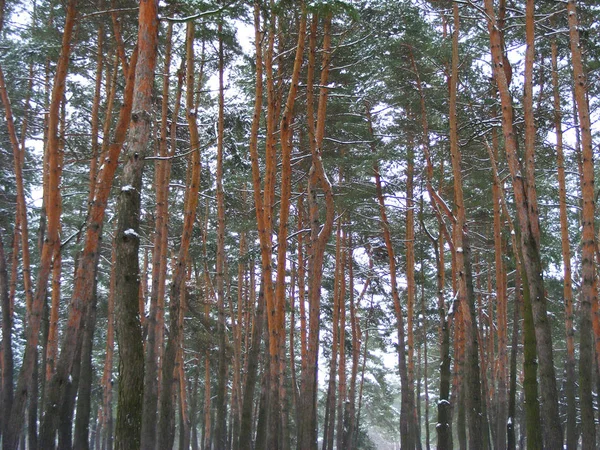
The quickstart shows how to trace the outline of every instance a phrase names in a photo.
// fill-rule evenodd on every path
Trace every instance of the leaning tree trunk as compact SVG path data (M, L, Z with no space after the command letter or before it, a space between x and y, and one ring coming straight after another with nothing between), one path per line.
M123 96L123 103L112 141L108 148L108 153L103 159L103 169L98 176L93 204L88 215L86 236L83 250L79 260L71 302L69 306L69 316L64 332L62 349L55 374L47 385L44 407L44 415L41 422L40 431L40 446L51 445L56 428L56 420L59 400L64 394L66 383L76 358L76 346L71 344L81 339L82 327L82 318L92 295L94 283L94 277L103 221L119 157L128 128L131 114L135 69L138 53L135 49L131 57L130 70L127 74L127 79Z
M3 449L8 450L16 449L23 422L23 416L26 402L31 393L30 389L34 373L42 312L46 295L48 278L50 274L52 258L55 252L55 248L60 245L59 226L60 226L59 205L61 196L60 188L59 139L58 133L60 105L63 99L71 49L72 36L77 14L77 0L70 0L68 4L60 56L56 70L52 92L52 98L48 114L48 136L46 150L48 157L48 171L49 175L46 194L47 202L48 226L45 244L42 249L36 289L31 306L26 333L27 341L13 403L10 415L8 432L3 439ZM42 448L53 448L53 440L47 446Z

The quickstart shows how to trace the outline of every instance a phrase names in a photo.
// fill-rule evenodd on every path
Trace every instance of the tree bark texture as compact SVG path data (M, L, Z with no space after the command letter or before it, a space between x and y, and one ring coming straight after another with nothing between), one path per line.
M120 356L118 381L119 385L117 415L115 430L115 448L119 450L140 448L143 403L144 355L138 300L140 286L139 253L140 238L139 231L142 176L146 156L149 152L152 121L152 91L154 83L154 70L156 65L158 32L158 2L154 0L142 0L140 4L138 28L138 48L139 54L136 66L131 119L126 147L126 159L121 182L122 187L117 200L116 263L116 294L115 302L117 338Z

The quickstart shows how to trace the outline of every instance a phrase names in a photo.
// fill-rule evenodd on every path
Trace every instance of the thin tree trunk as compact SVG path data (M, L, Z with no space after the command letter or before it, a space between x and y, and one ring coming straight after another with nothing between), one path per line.
M340 276L339 309L339 363L338 376L339 382L338 386L337 411L336 446L338 449L342 449L345 432L345 407L347 399L346 392L347 392L346 371L346 348L345 344L346 334L346 273L348 240L346 230L343 230L342 243L342 264ZM340 184L343 178L340 175Z
M190 163L190 184L187 189L184 211L184 220L180 246L173 275L170 300L170 336L164 354L164 360L162 368L162 388L160 394L157 448L171 448L174 437L174 430L171 424L174 423L174 410L172 402L173 390L173 376L175 364L175 359L183 337L182 332L178 323L182 290L184 289L186 266L196 213L200 183L201 168L198 129L193 105L194 93L194 63L193 46L194 26L193 22L188 22L186 39L187 45L187 83L186 106L190 137L191 158Z
M496 307L498 346L498 373L496 423L496 430L495 449L501 449L506 447L507 405L507 379L508 361L507 348L508 344L507 335L507 310L506 287L504 283L504 268L502 256L501 198L500 190L503 188L495 175L492 187L494 230L495 276L496 280ZM498 145L497 132L493 128L492 135L494 157L498 158Z
M352 234L350 233L348 237L347 262L349 281L350 324L351 328L352 356L352 363L350 371L350 380L348 392L348 400L345 407L344 420L344 440L342 444L342 448L353 450L355 443L353 438L356 419L356 384L359 366L360 350L360 327L354 293L354 268L353 249ZM370 278L366 278L365 287L369 285Z
M426 449L430 450L430 432L429 405L430 401L429 397L428 360L428 316L425 292L425 283L426 277L425 273L424 252L424 248L421 246L420 255L420 266L421 294L420 302L421 314L420 318L421 324L421 340L423 347L423 376L425 403L425 441ZM423 201L422 197L419 206L419 212L420 230L422 233L425 229L423 221Z
M242 355L242 327L248 324L243 324L244 290L244 279L246 271L245 259L248 254L246 239L246 233L242 232L240 236L240 242L239 246L240 252L240 259L238 263L238 274L237 287L238 291L237 314L237 320L234 316L232 302L230 304L233 327L234 349L233 361L232 408L231 406L232 424L231 430L232 440L231 447L235 450L239 449L239 439L242 397L241 387ZM245 192L243 195L245 201Z
M219 98L218 107L217 144L216 190L217 204L217 244L216 267L216 282L218 319L217 330L219 346L217 388L216 402L215 445L216 449L225 449L227 445L227 413L228 365L226 354L225 293L224 288L225 266L225 208L223 184L223 157L224 135L224 86L223 73L224 67L222 23L219 20L218 29L219 42L218 47ZM187 37L193 41L192 37Z
M582 421L582 449L594 449L596 445L596 429L592 401L592 368L594 360L594 344L592 338L592 313L594 321L595 349L600 351L600 331L598 321L598 291L594 263L595 241L594 223L595 207L593 148L590 114L586 96L586 77L583 65L579 35L579 25L575 0L568 0L567 5L571 54L573 69L575 98L581 132L582 155L581 180L581 193L583 201L582 220L583 224L582 239L581 271L583 280L582 285L581 313L580 330L580 364L579 368L580 402Z
M518 334L520 317L519 312L522 307L520 275L520 271L517 270L515 278L515 296L513 318L513 327L511 347L510 374L510 381L508 401L507 437L507 450L516 450L516 405L517 383L517 358L519 338Z
M12 406L13 394L13 370L14 366L12 344L13 308L9 294L9 282L3 242L3 234L0 230L0 296L2 311L2 388L2 407L3 411L10 411ZM7 417L3 414L2 421L2 435L5 436L11 431L6 428L9 421Z
M557 164L559 188L560 219L561 229L561 245L563 261L563 293L565 305L565 322L567 353L565 365L566 374L565 391L567 406L566 441L567 450L573 450L577 448L578 434L577 425L575 355L574 333L573 322L574 317L573 308L573 297L571 267L571 256L569 236L566 193L565 166L563 146L562 115L558 76L558 50L555 36L551 40L552 62L552 77L554 108L554 119L556 138Z
M249 450L253 448L252 443L252 434L254 393L258 376L258 367L262 334L263 334L265 316L264 315L265 304L264 293L264 278L262 278L260 287L257 306L255 312L254 324L252 329L251 344L249 349L246 382L244 387L239 440L239 446L240 450Z
M414 171L414 156L412 136L409 136L409 141L407 151L406 186L406 210L405 225L406 227L405 240L406 274L407 294L407 342L408 388L411 392L415 392L415 363L414 320L415 298L416 287L415 284L415 265L414 242L415 235L414 228L414 203L413 199ZM416 416L418 410L417 406L419 401L417 396L415 402L415 409L409 413L415 416L413 423L415 428L413 431L415 438L415 446L419 446L419 417Z
M48 278L50 274L52 257L55 252L55 248L60 245L59 227L60 221L59 205L61 196L60 189L59 144L58 128L60 119L59 108L64 96L65 84L71 50L71 38L77 15L76 0L70 0L68 4L63 35L63 39L52 92L52 98L48 114L48 138L45 152L48 156L49 177L46 191L47 197L48 231L40 260L36 291L31 304L31 308L27 322L27 341L10 416L9 431L3 438L3 448L7 450L16 449L23 422L23 416L26 402L29 396L37 356L38 338L44 301L46 296ZM50 444L44 448L50 448L54 444ZM25 226L25 221L20 225Z
M111 266L110 285L108 297L107 314L106 352L102 381L103 391L103 401L102 405L103 417L102 421L103 425L104 447L105 450L112 450L113 438L113 409L112 405L113 387L112 377L113 369L114 345L114 327L115 319L114 315L115 291L116 276L115 272L116 254L116 243L113 238L111 261Z
M157 160L155 167L156 191L156 211L153 255L151 296L149 313L145 358L144 391L142 419L141 441L140 448L144 450L155 450L158 396L158 365L159 349L157 343L160 332L158 328L159 300L159 290L164 300L164 285L160 286L160 281L165 279L161 275L161 271L166 271L166 256L167 250L164 237L168 232L167 224L168 220L168 186L170 167L170 160L166 159L168 151L167 130L169 89L173 24L169 21L166 38L161 109L161 119L159 149L159 155L162 159Z
M96 323L96 313L97 297L96 288L94 288L94 292L91 305L90 304L86 320L86 324L83 335L83 342L79 380L79 388L77 398L77 405L76 418L74 432L74 439L73 450L89 450L90 446L89 439L89 425L91 410L92 398L93 368L92 354L93 348L93 339Z
M476 319L475 300L471 267L471 254L470 239L466 229L466 214L463 196L463 188L461 167L462 163L458 139L457 101L459 50L458 46L459 32L459 17L458 4L454 1L453 6L454 29L452 35L452 60L451 77L449 81L450 91L450 110L449 114L450 132L450 147L454 180L454 204L456 211L456 220L454 238L456 264L458 272L458 299L465 307L464 311L466 340L466 378L465 393L469 431L469 444L470 448L487 449L485 418L483 417L482 398L478 352L478 329Z
M398 352L399 368L401 384L401 400L400 429L401 443L402 447L410 450L414 449L416 445L416 437L414 433L416 429L416 425L413 420L415 407L414 398L414 393L411 388L408 377L408 370L405 351L406 347L405 340L404 321L401 303L397 285L396 262L389 224L387 217L379 167L379 165L376 161L373 168L375 176L375 184L382 229L387 251L393 301L396 318L396 326L398 338ZM369 125L370 135L374 136L369 108L367 108L367 120ZM374 144L372 144L372 152L375 153L376 149Z
M440 317L440 398L438 402L438 419L436 428L437 436L437 447L441 449L452 449L452 437L450 393L451 368L450 347L450 324L445 310L444 289L444 279L443 236L441 232L437 240L424 228L426 233L432 242L436 257L438 301L438 309ZM412 51L409 47L409 54L415 74L421 109L421 119L423 131L423 145L427 166L427 189L430 194L431 203L439 223L440 230L445 227L435 199L439 198L432 187L433 171L433 164L431 159L430 148L429 127L426 110L425 98L419 73Z
M80 391L78 397L75 428L74 449L88 450L90 446L89 439L89 424L91 409L91 396L93 368L92 363L93 335L96 323L96 309L97 295L95 287L92 302L88 316L90 325L85 329L83 338L84 342L80 380ZM90 167L90 178L88 200L88 214L92 204L97 179L99 144L99 113L101 94L103 70L103 49L104 29L102 23L98 28L98 36L95 91L92 108L91 139L91 149L92 155Z
M265 120L266 125L264 183L263 202L264 227L258 226L264 230L261 242L261 251L263 266L263 271L272 264L272 252L273 212L275 204L275 190L277 165L276 146L276 122L278 118L277 92L275 86L275 79L273 66L276 29L278 19L271 0L269 12L264 13L270 17L268 23L265 19L265 26L268 30L266 38L266 48L264 62L265 66L266 108ZM280 340L278 331L277 299L272 285L272 281L268 281L265 287L267 295L266 294L268 340L269 362L268 389L267 402L263 405L266 409L267 425L265 446L271 450L275 450L279 444L279 439L281 431L281 411L279 397L279 374ZM273 269L269 267L268 272L268 279L272 280Z
M336 401L336 385L337 363L339 343L339 327L341 278L343 273L342 238L342 217L338 217L337 224L335 262L335 270L333 296L332 327L332 342L330 359L329 364L329 377L325 409L325 416L323 430L323 450L333 450L336 411L335 407Z

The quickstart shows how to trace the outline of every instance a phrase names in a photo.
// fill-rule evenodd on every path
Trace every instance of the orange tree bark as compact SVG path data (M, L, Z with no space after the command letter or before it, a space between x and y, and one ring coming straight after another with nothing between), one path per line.
M267 51L265 57L265 69L267 77L267 137L265 163L265 177L264 192L261 183L261 176L258 153L258 136L262 106L263 88L263 74L262 35L260 21L261 9L259 4L255 1L254 10L256 68L255 101L249 144L250 155L252 170L252 182L258 232L260 244L261 261L264 295L267 313L267 325L270 337L269 342L269 355L277 359L279 354L276 348L277 341L276 337L270 335L275 331L275 307L274 292L272 282L272 264L271 260L272 250L272 210L273 200L270 193L273 187L275 166L274 157L273 132L274 100L272 70L272 51L274 40L274 32L271 25L267 42ZM272 372L268 375L272 384L271 389L275 395L278 391L278 383L273 382L276 376L278 364L269 366ZM242 418L242 433L248 432L244 429L244 418Z
M469 447L485 449L487 444L485 419L482 414L482 392L480 378L478 351L478 330L476 318L475 301L471 264L471 249L468 234L466 228L466 213L463 195L462 170L461 154L458 139L457 95L458 83L458 67L459 51L458 47L459 29L459 17L458 4L454 1L453 6L454 29L452 35L452 55L449 106L450 146L454 183L454 204L456 212L456 220L454 236L455 255L458 274L458 299L465 307L464 311L466 316L465 324L466 342L466 386L465 393L469 431Z
M173 275L170 297L169 311L170 317L170 334L164 354L164 360L162 368L162 386L160 394L157 448L172 448L174 436L173 420L174 410L172 402L173 385L172 381L175 365L175 361L182 338L181 328L178 323L180 310L181 295L184 285L188 255L196 213L200 183L201 166L198 129L193 105L194 95L194 83L193 46L194 26L193 22L188 22L186 39L187 45L187 84L186 103L188 126L189 124L191 153L189 182L184 209L184 220L180 245Z
M294 108L303 60L306 31L306 10L302 1L296 50L288 94L282 117L279 124L281 153L281 195L277 244L277 261L276 280L273 307L268 314L270 334L271 367L271 393L273 400L279 396L274 391L279 388L283 375L283 362L280 358L285 347L285 290L286 264L289 218L291 194L291 160ZM271 402L272 431L274 431L274 420L279 421L283 415L279 413L279 408L283 408L282 399Z
M276 123L279 116L278 94L280 90L276 89L273 64L276 29L278 18L274 8L274 2L270 0L271 7L267 13L270 17L269 21L265 25L268 29L266 50L264 62L265 66L266 96L266 110L265 119L266 123L264 187L263 198L265 239L262 240L269 243L268 255L270 264L272 264L272 234L274 217L276 173L277 169L276 142ZM280 342L277 315L277 301L275 297L275 293L270 280L266 289L272 292L267 298L267 320L269 355L268 391L266 407L267 416L266 445L273 450L279 445L280 427L281 422L279 392L279 359L280 355L279 346ZM268 275L272 280L272 272Z
M325 246L332 232L335 212L332 186L324 170L321 156L325 125L328 92L327 88L331 57L331 13L327 14L324 19L319 99L315 125L314 102L314 81L318 15L313 13L310 31L307 78L307 124L312 163L309 174L308 193L310 229L310 246L308 264L308 276L309 322L307 356L305 364L302 368L302 405L301 422L298 427L298 440L300 448L311 450L317 448L317 366L319 346L321 286ZM317 190L320 186L325 196L325 222L321 228L319 224L319 206L317 200Z
M507 303L503 260L502 241L501 206L500 191L502 187L497 177L494 177L492 187L493 209L494 237L495 265L496 287L496 306L498 345L498 361L497 368L498 374L496 424L496 435L495 444L496 448L505 448L506 444L507 402L507 378L508 362L507 347L508 343L507 338ZM498 147L497 131L493 129L492 134L494 155L497 159Z
M25 289L27 310L30 311L32 303L32 291L30 271L30 262L28 236L28 229L22 171L24 151L24 146L20 147L17 139L11 105L4 79L3 71L0 65L0 96L5 108L6 123L13 152L14 169L17 191L17 213L15 219L15 237L13 261L13 271L16 281L18 242L17 237L21 238L23 270L23 280ZM12 345L10 336L12 328L12 309L9 305L15 295L9 295L8 280L6 280L7 305L3 305L3 349L2 353L3 361L2 405L5 411L10 411L13 404L14 389L13 384L13 370ZM5 435L11 432L7 429L9 422L7 415L2 422L2 428L0 432ZM1 261L5 264L4 254Z
M59 244L54 253L53 258L51 280L51 299L49 327L46 350L46 380L50 380L55 368L56 359L58 352L58 325L61 291L62 259ZM59 162L61 167L64 159L63 144L59 152ZM58 214L62 213L62 200L57 203ZM59 226L59 234L62 229L62 223ZM61 130L64 126L61 120Z
M576 449L578 437L577 424L575 358L575 353L573 319L574 319L571 261L571 255L569 237L566 192L565 166L563 143L562 117L558 75L558 51L556 39L554 36L551 42L552 79L554 108L554 119L556 138L557 165L559 188L559 199L561 234L561 245L563 261L563 294L565 305L565 324L567 351L565 366L566 374L565 392L567 405L566 441L567 450Z
M160 332L158 328L159 302L159 291L164 295L165 286L160 283L165 277L161 277L161 271L165 270L166 256L167 251L165 238L168 231L168 183L171 163L167 155L168 140L167 131L169 90L171 55L171 45L173 29L173 23L169 21L166 37L161 109L161 120L158 159L155 165L156 203L154 244L153 253L151 296L149 314L147 322L147 336L145 352L144 394L142 419L141 446L142 450L155 450L158 396L158 357L159 353L157 343Z
M270 259L270 240L265 223L265 212L261 190L261 177L258 156L258 137L262 107L263 85L262 36L260 19L261 9L260 3L256 0L254 4L254 17L256 72L255 81L255 99L249 143L249 147L252 170L253 193L261 255L261 290L262 296L259 295L259 306L256 313L255 325L252 335L252 344L260 344L261 334L258 330L258 325L262 325L262 317L258 315L263 295L267 309L271 306L273 300L272 279L272 271ZM258 362L258 355L253 351L249 356L249 370L245 388L240 429L239 445L241 449L252 448L252 432L253 420L252 416L253 402L253 395L256 382L256 374Z
M44 413L40 428L40 445L52 441L56 426L55 420L57 408L64 393L65 385L74 363L76 354L75 347L72 343L80 339L82 331L82 318L90 301L93 290L95 269L97 260L96 255L99 247L102 231L102 225L110 192L118 162L118 158L126 136L131 114L134 78L134 69L128 73L123 103L113 138L99 174L93 203L87 218L87 228L83 251L79 258L71 302L69 306L68 320L64 332L63 343L57 367L56 372L48 384L46 396L44 403ZM131 56L131 67L135 68L138 53L136 49Z
M118 381L118 395L117 416L115 428L115 446L116 450L127 449L138 449L140 445L142 413L144 358L142 335L138 304L139 288L139 262L138 257L140 241L139 230L142 182L142 175L149 146L152 117L152 93L157 53L158 27L158 2L154 0L143 0L140 4L138 24L138 37L139 59L135 68L135 78L131 119L129 129L126 162L122 178L122 187L117 200L116 214L117 218L116 245L116 291L115 303L117 336L120 357Z
M89 435L89 426L91 410L92 378L93 374L92 357L94 331L96 326L97 286L93 286L92 299L87 316L83 337L82 356L77 406L73 448L79 450L88 450L90 446ZM99 144L99 128L100 120L99 113L102 85L104 61L103 51L104 47L104 29L102 24L99 24L97 34L98 35L95 87L92 109L91 126L91 158L89 179L88 212L91 207L97 179ZM96 283L97 284L97 275L95 274ZM79 242L81 234L77 238ZM57 271L55 260L55 271Z
M68 4L60 56L57 65L48 117L48 136L46 146L46 152L48 159L49 177L47 187L47 209L48 225L46 239L42 249L36 289L28 319L28 326L26 332L27 341L12 408L10 414L9 433L3 438L3 448L7 450L16 448L23 421L23 415L26 401L29 396L29 390L32 380L37 352L38 340L42 311L47 289L47 284L51 268L51 262L56 247L60 245L59 228L60 218L58 207L60 200L59 138L58 133L60 105L63 99L71 49L72 34L77 14L77 0L70 0Z
M582 449L595 448L595 437L596 433L592 403L592 370L594 354L591 331L592 313L594 314L594 332L597 352L600 346L600 330L598 326L598 295L597 282L594 264L595 241L594 224L595 205L593 151L592 135L589 108L586 97L586 77L582 60L576 4L575 0L568 0L567 5L571 53L574 81L574 93L581 132L581 156L582 160L581 169L581 192L583 201L582 222L582 275L583 279L582 288L580 334L580 372L579 376L582 423Z
M20 146L17 138L11 104L4 78L2 67L0 65L0 96L5 109L5 115L9 138L13 152L13 158L16 187L16 209L17 216L15 221L20 230L20 234L22 253L22 259L23 281L25 292L27 308L31 308L33 293L31 277L28 229L28 225L23 178L24 144Z
M410 389L414 391L415 373L414 350L414 317L415 295L416 290L415 281L415 265L414 242L415 235L414 224L414 203L413 199L414 169L414 150L408 147L407 152L406 189L406 225L405 246L406 268L407 296L407 334L408 356L408 378Z
M533 186L527 186L523 176L523 172L518 155L516 138L513 127L513 109L505 71L502 50L502 35L497 23L492 0L485 0L485 10L487 15L494 76L500 96L502 111L502 122L507 160L512 182L518 221L520 226L520 236L524 269L527 277L523 282L528 284L532 303L533 321L535 328L539 367L539 373L545 443L548 449L562 449L562 432L558 409L558 402L552 345L551 327L547 314L547 303L543 277L539 242L536 236L538 217L529 206L529 195Z

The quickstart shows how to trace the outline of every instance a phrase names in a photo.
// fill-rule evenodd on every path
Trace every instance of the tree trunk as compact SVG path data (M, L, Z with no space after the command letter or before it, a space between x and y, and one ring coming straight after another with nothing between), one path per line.
M345 406L344 417L344 439L341 448L345 448L349 450L353 450L355 443L353 438L355 433L354 430L356 422L356 385L358 373L360 353L360 329L359 318L357 314L357 307L354 294L354 264L352 234L350 233L348 237L347 262L349 281L350 326L351 330L352 354L352 363L350 371L350 379L348 393L348 400ZM364 286L367 287L371 278L367 278Z
M114 326L115 322L114 311L114 307L116 291L115 287L116 279L115 269L116 257L116 243L113 239L111 262L110 288L108 296L107 315L106 348L106 354L103 372L102 383L103 390L102 403L102 419L103 429L98 431L103 433L104 447L105 450L112 450L113 446L113 408L112 404L113 390L113 383L112 379L114 350Z
M107 203L118 162L119 155L127 132L131 114L135 70L138 51L134 50L131 59L131 65L132 70L128 73L123 102L113 140L109 147L107 155L103 159L104 168L98 176L94 201L87 220L87 230L83 250L79 258L71 302L69 306L68 322L64 331L63 345L55 374L47 385L44 408L44 415L41 422L40 431L40 447L50 446L54 439L58 404L65 388L67 380L76 358L75 347L72 343L81 340L82 322L86 307L90 301L93 290L95 269L97 260L97 255Z
M345 433L345 407L347 399L346 392L347 392L346 373L346 348L345 344L346 334L346 276L348 239L346 230L343 230L342 243L342 264L340 276L339 309L339 363L338 376L339 382L338 386L337 409L336 448L343 449L343 441ZM343 178L340 174L340 184Z
M596 353L600 348L600 332L597 328L598 314L598 293L597 282L594 265L595 239L594 224L595 206L593 146L589 108L586 97L586 77L582 60L576 4L575 0L568 0L567 5L571 54L573 69L575 98L581 132L582 155L581 180L581 193L583 201L582 220L583 224L581 266L582 280L580 355L579 381L580 387L580 403L582 419L582 449L595 448L596 442L596 433L592 400L592 367L594 360L594 344L592 340L592 314L594 314L594 329Z
M501 196L500 190L503 188L496 176L494 176L492 188L494 231L494 246L496 290L496 309L498 345L498 363L497 390L495 434L495 448L500 449L506 447L507 405L507 379L508 361L507 348L508 344L507 335L507 305L503 258L502 245ZM492 129L493 150L496 161L498 157L498 142L496 129Z
M223 157L224 135L224 86L223 73L224 67L222 24L219 20L218 29L219 42L218 47L219 98L218 105L217 146L216 186L217 208L217 244L216 267L216 285L218 317L217 330L219 346L217 388L216 402L215 447L224 450L227 446L227 401L228 379L228 364L226 352L225 293L224 287L225 267L225 207L223 185ZM192 85L188 83L188 92ZM189 39L193 39L193 34Z
M406 180L406 211L405 224L406 228L405 241L406 272L407 296L407 342L408 388L411 392L415 392L415 363L414 320L415 298L416 287L415 284L415 265L414 242L415 237L414 226L414 203L413 199L414 189L414 163L413 136L408 137ZM416 416L417 408L409 413L415 415L414 426L415 446L418 446L419 436L418 430L419 426L418 417ZM418 406L418 395L417 397L415 406Z
M59 226L60 222L59 205L61 196L60 191L59 143L58 128L60 119L59 110L63 99L71 49L71 38L77 15L76 0L70 0L67 7L62 45L53 85L52 98L49 109L48 136L46 150L48 157L48 170L49 176L46 193L47 201L48 229L40 260L36 290L27 322L27 341L10 416L9 428L10 432L5 435L3 441L3 449L8 450L16 449L23 422L23 416L26 402L29 396L37 356L38 336L44 302L47 290L47 284L51 268L51 262L56 247L60 245ZM53 448L53 441L46 446L41 448Z
M160 332L158 328L159 298L161 294L164 301L165 286L160 284L162 271L166 271L166 235L168 231L168 186L171 161L167 159L168 145L167 126L169 102L169 89L173 24L169 21L166 38L161 109L161 119L159 149L159 158L155 165L156 199L155 228L153 254L151 296L149 314L147 321L147 335L145 357L144 392L142 419L141 442L141 450L155 450L158 397L158 365L159 349L157 343ZM175 114L174 121L178 121Z
M459 302L465 305L466 359L466 378L465 393L469 431L469 444L470 448L486 449L487 445L485 420L483 416L480 375L478 352L478 328L476 320L475 300L471 266L471 253L470 240L466 228L466 213L464 204L461 165L461 156L458 139L457 95L458 83L458 59L459 17L458 4L454 1L453 6L454 28L452 36L452 62L451 77L449 81L450 89L450 110L449 114L450 130L450 145L454 182L454 204L456 211L456 220L454 237L455 255L458 274L458 296Z
M515 278L515 294L513 320L513 330L511 346L510 377L510 382L508 402L507 437L507 450L516 450L516 405L517 383L517 357L519 338L518 334L520 317L519 312L522 306L520 275L520 271L517 270Z
M568 219L566 193L565 166L563 147L562 117L558 75L558 50L555 36L551 40L552 62L552 77L554 108L554 122L557 141L556 145L559 192L561 234L561 245L563 261L563 293L565 305L565 323L567 350L565 365L566 374L565 391L567 406L566 441L567 450L573 450L577 448L578 435L577 426L576 386L574 333L573 322L574 317L573 308L573 297L571 267L571 255L569 239Z
M251 345L249 349L246 382L244 387L239 440L239 450L249 450L253 449L252 442L253 409L254 403L254 393L258 376L258 367L261 343L264 326L264 311L265 307L264 292L264 277L261 281L261 283L252 331L251 341Z
M401 400L400 429L401 443L402 447L410 450L414 449L416 445L416 435L415 437L416 425L413 420L415 410L414 393L409 382L405 348L406 350L403 312L397 285L396 259L394 250L387 216L378 162L375 162L374 167L376 193L378 201L381 224L387 251L391 285L392 296L396 318L396 326L398 338L398 348L397 346L401 387ZM367 119L369 127L370 135L374 136L369 107L367 109ZM372 144L372 152L375 153L376 149L374 144Z
M13 310L9 294L9 285L8 274L4 250L3 238L3 234L0 230L0 296L2 312L2 384L1 395L3 411L10 411L12 406L13 394L13 370L14 364L13 359L12 340ZM11 431L6 428L9 421L7 417L3 414L2 421L2 435L5 436Z
M158 28L158 2L154 0L143 0L140 4L138 37L139 59L135 71L135 80L131 120L128 139L126 160L122 180L122 187L117 202L116 271L116 286L117 295L115 301L120 359L118 383L119 387L115 442L116 449L139 449L141 436L144 360L144 354L138 304L139 288L139 267L138 254L140 242L139 227L143 168L148 151L151 125L152 93L157 52Z
M344 266L342 252L342 217L338 217L336 242L335 263L335 270L333 296L332 327L332 342L330 359L329 364L329 377L325 410L325 417L323 429L323 450L333 450L336 410L336 383L337 365L339 342L340 299L341 280L343 276Z
M521 244L523 256L523 264L527 278L527 284L529 288L535 327L540 375L540 390L542 394L542 404L545 444L549 450L562 448L562 433L558 410L558 404L552 345L551 326L546 310L546 300L539 243L536 237L538 218L535 214L536 208L534 200L530 208L529 197L536 186L527 186L521 175L521 164L518 156L516 138L513 128L513 110L504 67L504 60L502 52L502 36L497 24L492 0L485 0L485 8L488 19L488 26L494 71L494 75L500 96L502 107L502 121L508 166L511 174L517 214L520 226ZM531 11L529 23L534 19ZM533 31L531 22L528 27ZM528 139L535 139L534 135ZM530 128L527 134L531 133Z
M310 307L308 344L306 365L302 369L302 421L299 425L298 447L304 450L315 450L317 446L317 384L320 320L321 283L325 246L332 232L335 212L332 188L323 167L321 156L321 147L324 136L329 74L331 55L331 13L324 18L324 32L322 53L319 101L315 127L314 102L314 72L316 48L316 36L318 17L315 12L312 20L310 37L307 76L307 121L312 163L309 175L308 192L310 228L311 229L308 268L309 289L308 295ZM325 222L322 229L319 225L319 215L317 199L317 189L319 184L324 193L326 206Z
M284 434L286 426L282 409L283 405L285 390L281 388L284 380L284 364L283 357L285 349L285 313L286 301L285 288L287 245L292 182L291 156L293 131L292 126L294 118L294 106L297 95L300 75L302 67L306 32L306 9L302 1L297 44L289 90L283 114L279 125L281 152L281 194L277 248L277 260L276 281L273 304L268 315L268 324L270 329L271 377L270 437L269 448L276 448L277 427L281 428L282 439L286 440ZM265 184L265 192L268 190ZM280 390L279 394L274 391Z
M187 45L187 82L186 107L190 136L191 158L188 169L190 173L190 184L187 189L184 210L184 220L180 245L173 275L170 299L170 336L164 354L164 360L162 368L162 388L160 394L158 432L158 448L172 448L174 436L174 430L171 425L174 420L174 410L172 402L173 390L173 376L176 357L183 338L182 330L178 322L181 305L181 294L185 287L185 277L187 261L194 223L195 222L201 171L198 129L193 101L194 97L194 63L193 45L194 27L193 22L188 22L186 41Z
M73 450L89 450L90 446L89 441L89 423L90 419L92 398L93 368L92 354L93 348L93 339L96 323L96 315L97 293L94 292L91 305L90 304L86 320L86 324L83 335L83 344L81 358L81 364L79 378L79 387L77 399L77 409L76 414L74 443Z

